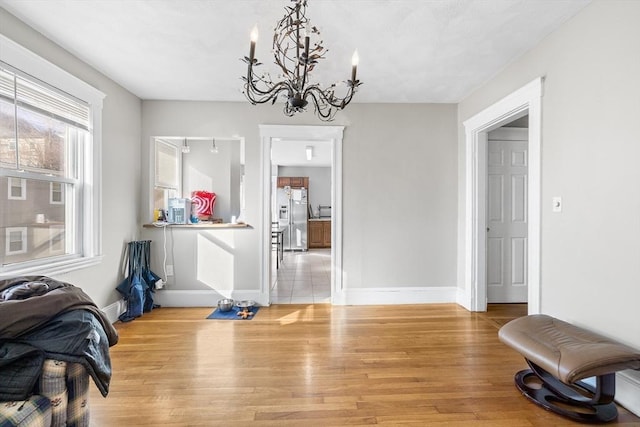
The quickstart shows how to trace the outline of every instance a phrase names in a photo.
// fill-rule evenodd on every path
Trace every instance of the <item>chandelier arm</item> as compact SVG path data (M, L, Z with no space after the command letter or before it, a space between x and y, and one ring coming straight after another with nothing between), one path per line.
M255 83L257 81L263 82L265 85L269 85L263 78L254 75L253 70L253 66L250 62L248 69L245 87L250 88L252 92L256 93L262 97L271 94L275 92L279 92L285 89L289 90L289 85L284 81L278 83L270 89L266 91L260 89Z
M330 121L334 119L336 112L337 114L337 109L332 108L332 106L322 105L316 96L315 92L322 93L318 88L316 91L309 91L306 95L312 98L315 111L321 120L326 121Z
M307 94L312 94L317 93L320 98L327 104L339 109L343 109L347 105L349 104L353 97L355 91L353 86L349 86L349 89L346 96L343 98L339 98L334 95L329 95L328 96L326 92L330 89L321 90L317 85L313 85L305 89L304 96L302 97L306 98Z
M291 93L289 86L283 82L276 85L267 91L263 91L256 87L252 84L247 84L245 94L249 100L255 104L260 104L265 103L269 101L274 101L281 92L286 91L287 93Z
M252 82L252 84L255 88L255 83L253 82L260 82L267 86L271 84L272 84L271 78L267 73L262 76L254 74L253 70L253 66L250 62L247 71L247 77L243 78L244 81L248 82Z
M287 83L288 82L280 82L266 91L261 89L257 85L256 86L251 64L249 67L245 85L245 95L254 105L265 103L271 100L274 102L279 94L284 91L291 93L291 89ZM257 76L258 80L266 84L265 80Z

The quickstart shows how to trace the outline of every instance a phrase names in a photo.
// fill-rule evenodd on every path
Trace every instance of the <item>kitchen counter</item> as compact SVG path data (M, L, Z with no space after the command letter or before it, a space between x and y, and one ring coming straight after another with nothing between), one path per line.
M326 221L331 221L331 218L329 217L325 218L310 218L307 220L311 222Z

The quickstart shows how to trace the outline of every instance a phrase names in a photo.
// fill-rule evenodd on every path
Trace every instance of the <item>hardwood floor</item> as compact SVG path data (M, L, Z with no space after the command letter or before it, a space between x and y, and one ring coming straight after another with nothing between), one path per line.
M277 305L261 308L253 320L206 320L211 308L159 308L130 323L116 324L121 340L111 351L113 374L109 396L103 399L95 387L91 387L91 414L93 426L310 426L370 425L375 424L427 426L568 426L577 424L543 410L522 397L513 384L513 374L527 366L521 356L500 342L497 337L498 327L511 318L526 314L526 305L490 306L488 313L470 313L454 304L403 306L335 306L319 305ZM640 426L640 419L621 408L617 424Z

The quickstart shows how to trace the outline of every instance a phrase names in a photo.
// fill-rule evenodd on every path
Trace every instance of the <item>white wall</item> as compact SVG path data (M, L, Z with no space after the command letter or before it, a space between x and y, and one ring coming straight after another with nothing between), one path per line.
M579 14L459 105L459 217L464 217L464 134L462 122L537 77L545 75L542 102L542 182L541 311L590 328L640 349L640 169L638 163L640 148L637 125L640 114L640 25L640 2L613 0L596 0ZM563 196L563 213L552 213L552 196ZM465 235L462 222L458 234Z
M141 103L139 99L66 51L57 46L4 10L0 7L0 30L2 34L98 89L106 94L103 106L102 169L103 223L102 244L103 260L99 265L56 277L57 279L69 282L82 288L96 303L99 307L105 307L119 298L115 288L121 279L120 268L123 249L128 241L137 238L139 230L138 226L140 187L140 135Z
M380 105L351 104L331 125L345 125L343 156L344 232L344 268L345 286L352 289L393 288L403 287L426 288L445 286L456 290L456 193L457 183L456 160L456 106L447 104L437 105L386 104ZM321 124L310 112L295 118L284 117L280 106L253 106L245 103L144 101L142 114L143 152L148 153L148 145L152 136L236 135L245 137L246 167L246 220L254 228L228 231L234 247L215 241L218 231L209 232L199 238L224 246L236 262L233 272L233 289L243 292L257 289L260 281L260 256L261 217L259 124ZM181 249L178 240L192 247L198 238L196 230L184 230L192 236L174 234L173 256L175 264L188 264L192 267L169 283L169 290L201 290L213 286L228 287L227 283L216 284L211 277L206 284L196 276L198 255ZM145 229L145 236L154 239L156 258L161 249L162 235L160 230ZM147 154L143 158L143 170L147 170L149 158ZM143 179L143 188L147 189L149 178L147 174ZM146 210L149 201L143 199L142 204Z

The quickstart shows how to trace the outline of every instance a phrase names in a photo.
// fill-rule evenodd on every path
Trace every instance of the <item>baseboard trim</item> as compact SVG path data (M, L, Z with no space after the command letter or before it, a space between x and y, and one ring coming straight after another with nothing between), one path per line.
M260 293L257 291L247 291L239 290L229 291L229 295L225 295L213 290L172 290L164 289L156 291L154 295L154 303L158 304L163 307L213 307L217 306L217 300L224 298L232 298L237 301L244 300L251 300L255 301L260 305L267 305L269 301L261 301Z
M449 287L422 287L366 288L345 290L334 304L339 305L373 305L406 304L451 303L456 303L458 290L455 286ZM154 295L154 302L164 307L215 307L219 298L232 298L236 300L254 300L260 305L268 305L268 301L263 301L259 291L233 291L228 295L223 295L213 290L168 290L164 289L157 291Z
M640 372L630 371L624 371L616 373L616 402L631 412L640 417Z
M346 305L372 305L417 304L444 303L456 303L458 290L456 286L442 286L438 287L403 287L346 289L342 294L340 303Z
M125 301L122 298L102 309L105 314L107 318L111 323L115 323L118 319L118 318L126 309Z
M462 307L469 311L472 311L471 306L471 299L468 293L463 289L457 287L456 290L456 303Z

